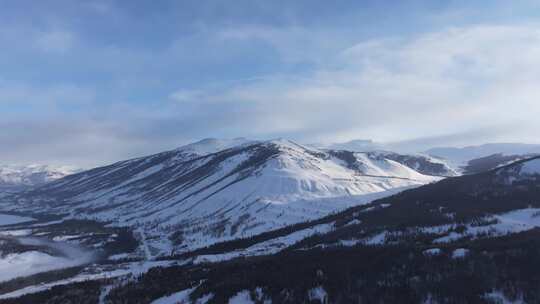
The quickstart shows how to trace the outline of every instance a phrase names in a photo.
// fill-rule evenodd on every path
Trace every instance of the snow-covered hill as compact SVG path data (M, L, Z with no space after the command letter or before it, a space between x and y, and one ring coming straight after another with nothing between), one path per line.
M449 177L459 175L458 171L453 168L445 159L424 153L397 153L393 150L391 145L385 145L380 143L376 143L371 140L354 140L342 143L326 144L311 144L310 146L327 151L338 151L361 152L365 154L369 154L373 157L381 157L396 161L423 174L428 175Z
M66 176L77 172L77 169L71 167L65 166L35 165L18 166L16 165L0 165L0 190L15 190L30 186L37 186Z
M338 151L324 151L306 147L286 140L278 140L259 142L242 139L223 141L210 139L162 153L121 162L69 176L18 196L5 199L4 209L23 211L51 213L69 213L72 217L96 219L136 228L150 255L170 252L171 248L178 250L187 250L208 245L219 241L249 236L299 222L315 219L344 208L369 202L374 198L386 195L388 190L395 191L436 181L441 178L424 175L396 161L375 154Z

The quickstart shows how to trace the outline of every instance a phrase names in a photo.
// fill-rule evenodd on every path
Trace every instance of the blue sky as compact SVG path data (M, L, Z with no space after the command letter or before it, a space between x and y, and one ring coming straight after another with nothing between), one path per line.
M0 1L0 128L0 163L51 163L90 166L172 148L205 137L289 138L303 142L335 142L368 137L376 141L413 143L419 150L435 145L461 145L494 141L538 142L534 130L540 127L537 83L540 75L540 27L537 21L540 4L535 1L122 1Z

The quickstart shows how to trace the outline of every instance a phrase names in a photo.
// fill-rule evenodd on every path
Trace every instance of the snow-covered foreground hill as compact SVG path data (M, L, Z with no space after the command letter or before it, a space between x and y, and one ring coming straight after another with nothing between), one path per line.
M326 151L310 148L285 140L278 140L258 142L241 139L226 141L209 139L174 150L136 159L121 162L72 175L30 191L4 199L3 209L40 213L68 214L68 217L94 219L111 222L115 225L132 227L138 232L148 256L186 251L226 240L249 236L296 223L315 219L354 205L364 204L391 191L413 187L436 181L439 177L424 175L382 154L372 153L356 153L344 151Z

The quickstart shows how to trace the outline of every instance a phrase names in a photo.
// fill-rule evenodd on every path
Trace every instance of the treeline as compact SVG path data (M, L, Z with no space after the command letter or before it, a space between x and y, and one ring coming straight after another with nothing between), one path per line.
M342 248L338 247L331 250L288 251L277 255L236 260L218 264L177 266L165 268L158 267L111 291L105 303L149 303L158 298L186 289L195 288L191 296L193 301L207 294L214 294L209 303L225 303L239 292L247 290L255 295L257 290L261 291L259 301L270 300L274 303L321 303L310 297L310 290L320 287L326 291L328 303L423 303L429 299L434 303L496 303L486 295L494 291L501 292L510 301L522 300L526 303L540 303L540 228L528 232L502 237L442 245L438 254L429 254L427 250L434 247L403 245ZM48 291L11 300L0 301L0 303L97 303L101 288L108 283L84 282L54 288ZM463 257L453 257L453 252L459 248L467 248L467 254Z
M185 289L198 286L192 296L193 301L211 292L213 296L209 303L227 303L228 299L244 289L254 292L259 288L263 291L263 298L276 303L310 303L309 291L319 286L328 292L328 303L423 303L429 298L435 303L493 303L486 295L494 291L500 291L510 300L522 299L527 303L540 303L540 229L514 235L440 247L442 253L435 255L426 254L427 247L416 247L407 245L340 248L330 250L290 251L274 256L253 258L212 265L164 268L156 268L141 277L135 282L113 291L108 299L112 303L150 303L152 299ZM468 252L464 258L453 258L452 253L460 246L466 246Z

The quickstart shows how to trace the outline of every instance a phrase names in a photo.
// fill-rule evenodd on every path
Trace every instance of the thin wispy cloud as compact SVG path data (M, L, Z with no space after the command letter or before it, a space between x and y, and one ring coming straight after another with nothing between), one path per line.
M527 135L526 128L537 127L535 110L539 92L535 86L540 46L540 33L537 25L517 26L497 26L485 25L449 29L421 35L412 39L387 39L363 42L335 54L333 67L316 69L304 78L291 81L287 76L261 80L254 83L231 87L204 98L194 98L193 102L203 102L219 106L242 109L244 119L238 122L248 124L257 130L258 126L270 133L291 134L301 136L315 130L323 134L322 140L349 139L356 137L394 141L465 132L505 125L518 125L529 122L524 128L510 128L505 133L498 129L494 135L519 140L532 140L533 136ZM268 120L278 122L272 125Z

